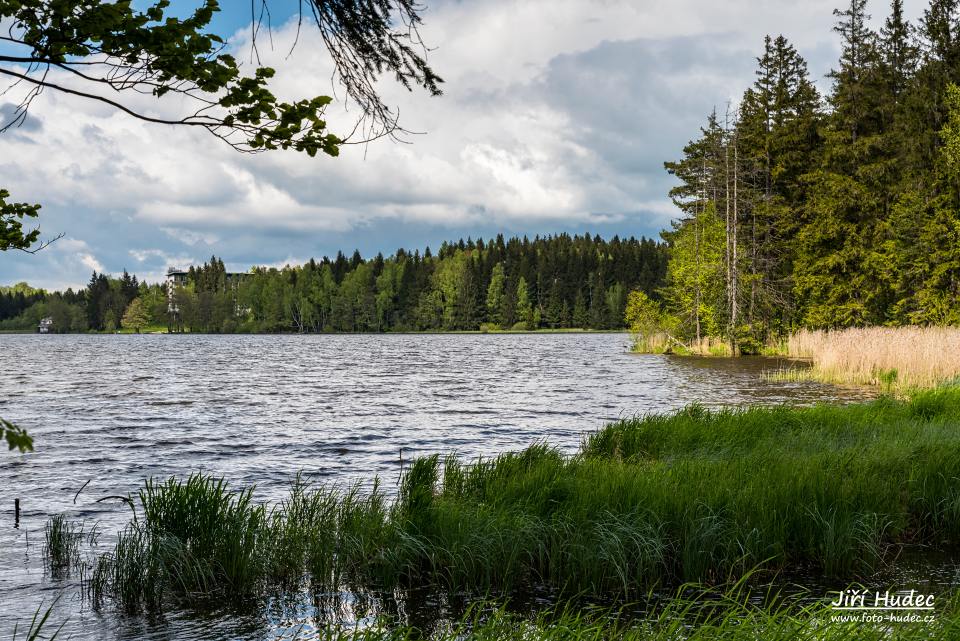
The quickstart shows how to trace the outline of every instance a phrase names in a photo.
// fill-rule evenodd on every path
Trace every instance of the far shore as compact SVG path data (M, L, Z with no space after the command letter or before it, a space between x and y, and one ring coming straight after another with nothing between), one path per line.
M165 329L152 328L138 332L130 330L106 331L71 332L59 334L54 333L45 335L110 335L121 334L125 335L136 334L203 335L241 336L316 335L323 335L327 336L344 335L356 336L367 335L472 335L495 334L630 334L629 330L625 329L604 330L569 328L526 330L505 329L501 330L449 330L399 331L377 332L269 332L258 333L246 332L223 333L203 332L170 332ZM0 334L41 335L38 331L20 330L0 330Z

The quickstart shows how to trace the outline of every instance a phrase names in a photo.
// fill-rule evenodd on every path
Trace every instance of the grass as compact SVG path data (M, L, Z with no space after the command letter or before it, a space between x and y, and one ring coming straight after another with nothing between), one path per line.
M889 390L902 392L920 388L930 388L960 377L960 328L948 327L900 327L896 328L874 327L870 328L856 328L834 331L801 331L791 335L784 345L781 353L790 357L810 359L812 367L808 369L790 370L776 374L775 378L786 380L808 379L832 383L878 385Z
M714 337L703 337L699 341L693 340L686 343L681 342L663 332L647 336L635 333L631 352L645 354L671 354L683 356L691 356L728 357L732 354L729 343L722 339Z
M106 595L113 595L128 612L142 608L158 610L164 597L169 594L184 596L202 594L240 597L252 594L262 571L259 565L261 548L265 541L267 517L265 507L252 503L252 488L236 493L229 492L225 481L195 474L182 483L174 478L159 484L150 478L139 494L143 520L135 520L120 534L114 552L98 559L90 586L94 602L101 602Z
M472 603L462 615L439 623L430 631L382 617L351 627L312 620L309 626L284 622L292 628L278 637L319 641L514 641L568 641L617 639L623 641L839 641L905 641L951 639L960 638L960 591L938 596L933 620L914 623L869 623L835 620L836 613L823 600L808 594L770 595L760 604L753 598L742 580L720 591L695 585L682 585L673 595L652 605L648 602L618 607L584 607L569 603L541 609L531 614L521 614L510 609L508 602L483 600ZM40 605L23 637L19 636L19 622L14 628L12 641L51 641L57 638L66 622L51 633L42 634L53 609L53 604L44 611Z
M328 641L411 641L425 639L437 641L531 641L604 640L639 641L903 641L960 638L960 617L956 592L938 612L933 621L914 623L868 623L833 620L835 613L822 602L801 603L797 598L781 599L762 605L754 604L737 585L720 594L686 585L647 618L638 621L626 608L617 609L601 608L580 609L568 605L540 611L531 616L520 615L499 604L475 604L461 617L430 632L380 621L363 628L345 629L331 626L314 631L311 637Z
M80 544L85 537L91 545L95 545L98 535L96 528L87 531L83 523L67 520L64 515L59 514L50 518L45 526L44 557L51 572L55 574L60 574L81 566Z
M56 604L60 597L58 596L44 611L42 602L37 608L32 617L28 626L24 631L23 637L18 636L21 629L19 621L14 625L12 636L12 641L19 641L21 638L24 641L53 641L58 638L60 633L65 625L67 621L62 622L58 628L52 632L44 633L44 629L47 625L50 617Z
M113 331L106 331L102 333L115 334L113 333L124 334L145 334L168 333L168 326L164 324L161 325L148 325L140 328L139 332L132 328L119 328Z
M297 479L287 500L272 507L254 502L251 488L233 493L222 480L200 475L149 483L139 492L139 518L126 528L112 553L101 558L92 580L95 602L113 596L129 611L162 609L167 602L204 596L238 601L308 583L318 589L392 590L423 586L476 594L501 594L546 585L564 595L584 594L623 599L637 598L653 588L693 581L714 585L758 567L769 571L798 570L848 578L880 567L905 543L941 544L960 541L960 388L920 392L907 402L885 398L861 405L707 411L695 406L669 416L652 416L615 423L586 438L578 455L565 456L543 444L467 465L452 457L419 458L406 471L394 500L379 489L312 487Z

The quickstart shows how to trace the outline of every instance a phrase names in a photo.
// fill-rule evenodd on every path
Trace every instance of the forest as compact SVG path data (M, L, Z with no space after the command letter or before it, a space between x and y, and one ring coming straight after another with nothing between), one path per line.
M659 241L565 235L445 243L437 253L400 250L390 257L339 256L283 269L253 268L248 276L229 278L219 258L191 270L187 288L168 294L161 285L145 285L126 273L118 279L95 273L86 289L47 295L23 285L0 291L0 330L30 329L43 316L53 316L55 331L107 330L144 324L188 331L227 332L403 331L566 328L622 329L630 291L643 292L632 318L642 317L645 331L667 335L677 346L717 338L733 353L751 353L798 330L877 326L960 325L960 1L933 0L915 25L905 18L902 0L894 0L876 31L864 0L851 0L844 10L835 10L835 32L841 46L826 95L820 93L800 52L783 36L767 36L758 55L754 80L737 103L712 112L678 159L664 164L676 183L670 194L679 214ZM139 301L125 324L129 305Z
M710 114L699 134L666 169L679 180L670 195L683 214L663 235L669 246L670 257L661 325L687 341L719 336L743 352L800 328L825 329L882 325L954 325L960 323L960 87L960 20L957 0L933 0L915 25L905 20L902 0L894 1L879 30L872 30L865 0L852 0L845 9L835 11L835 32L841 42L841 56L830 74L830 94L821 96L801 55L783 36L767 37L757 60L756 78L737 105Z
M656 299L665 279L667 260L665 244L648 239L602 239L598 236L561 236L462 241L443 243L437 253L400 250L390 257L363 258L358 252L281 268L256 267L243 274L230 274L217 256L200 266L189 268L185 285L168 292L166 283L148 284L125 272L117 279L96 272L83 290L47 293L22 284L0 290L0 330L35 330L41 318L53 318L53 332L113 331L121 328L203 332L302 332L473 331L484 329L622 329L628 294L636 289Z

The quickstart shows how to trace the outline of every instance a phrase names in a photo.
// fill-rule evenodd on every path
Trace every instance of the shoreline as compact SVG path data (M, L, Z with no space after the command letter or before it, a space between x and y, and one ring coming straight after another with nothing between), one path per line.
M230 333L214 332L188 332L144 331L138 333L142 335L201 336L370 336L411 335L523 335L554 334L630 334L629 329L602 330L576 329L505 330L450 330L398 331L376 332L234 332ZM0 330L0 335L77 336L137 335L137 332L127 331L77 332L42 334L36 331L18 330Z
M943 387L904 401L886 400L807 407L752 407L710 412L695 404L672 414L622 420L588 434L577 454L565 455L544 444L467 463L437 455L413 459L403 471L396 497L366 482L351 488L296 482L285 502L260 503L249 488L228 488L221 478L199 474L150 480L141 489L136 510L143 520L129 524L115 550L105 549L93 572L93 599L133 612L180 611L181 589L194 598L243 602L305 575L324 591L345 580L358 591L403 591L413 587L460 594L484 607L483 594L516 595L538 585L557 597L535 611L542 615L583 595L623 606L655 590L667 595L666 605L682 602L682 592L695 586L746 617L722 591L727 581L758 590L773 576L802 572L819 616L829 612L822 595L813 593L826 577L867 576L892 562L908 545L929 544L933 554L955 540L949 533L960 531L960 515L939 499L960 494L960 387ZM767 625L783 625L788 610L753 604ZM158 557L152 536L179 542ZM956 585L937 593L938 604L960 594ZM659 619L641 615L635 625L656 625ZM811 603L796 601L788 611L791 617ZM158 566L165 572L141 575L137 569ZM251 547L236 547L240 541L258 542ZM922 462L910 453L929 453ZM945 624L956 614L943 611ZM207 550L195 557L189 549Z
M577 454L564 454L545 443L468 462L449 454L418 457L405 466L395 498L377 488L359 492L297 482L285 504L267 506L267 511L288 520L300 544L335 531L337 536L370 538L363 555L382 559L356 577L359 582L404 587L407 563L426 563L418 573L420 584L452 589L511 589L533 579L548 586L611 596L641 594L646 587L715 579L745 571L805 569L825 577L880 569L904 545L929 542L933 550L952 540L948 532L960 531L960 514L935 499L960 491L960 387L943 387L900 401L885 399L856 403L707 410L695 404L677 412L616 421L586 435ZM250 489L229 493L218 478L195 473L187 479L154 479L146 485L141 513L151 513L151 501L166 510L191 495L191 506L229 504ZM323 520L344 509L358 510L355 522L314 521L301 511L318 500L326 505ZM327 541L321 550L329 563L349 565L362 559L336 558ZM496 570L469 561L494 555L507 560ZM623 557L606 548L632 539L638 546ZM904 453L917 450L937 452L921 462ZM281 534L267 527L257 536L268 542ZM619 579L625 572L632 577L630 588ZM559 567L550 559L568 559Z

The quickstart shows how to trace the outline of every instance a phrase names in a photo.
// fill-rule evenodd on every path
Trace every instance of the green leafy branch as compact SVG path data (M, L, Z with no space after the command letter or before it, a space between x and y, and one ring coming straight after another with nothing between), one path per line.
M24 231L23 223L25 218L37 218L41 206L37 204L19 203L7 203L6 199L10 197L9 191L0 188L0 252L14 249L30 253L36 253L62 237L62 234L52 239L33 246L39 239L40 231L39 226L29 231Z
M10 450L18 449L21 453L33 451L33 439L22 429L0 417L0 439L6 440Z
M248 152L291 148L313 156L320 151L334 157L345 140L328 132L323 115L332 98L323 95L282 103L266 87L276 71L259 65L252 75L242 75L223 38L206 30L219 7L217 0L207 0L186 19L165 15L170 1L161 0L139 12L130 0L111 2L103 0L0 0L0 19L13 25L0 40L22 55L0 55L0 73L29 88L12 119L3 129L22 123L33 100L46 88L106 104L145 122L202 127L238 150ZM379 127L374 136L390 134L398 128L396 117L384 106L374 87L380 74L390 71L408 89L415 83L437 96L441 81L413 48L420 7L409 0L311 0L309 6L347 93ZM189 112L173 118L143 112L123 98L127 92L152 95L180 94ZM393 30L391 16L396 11L407 30ZM50 71L67 72L51 78Z

